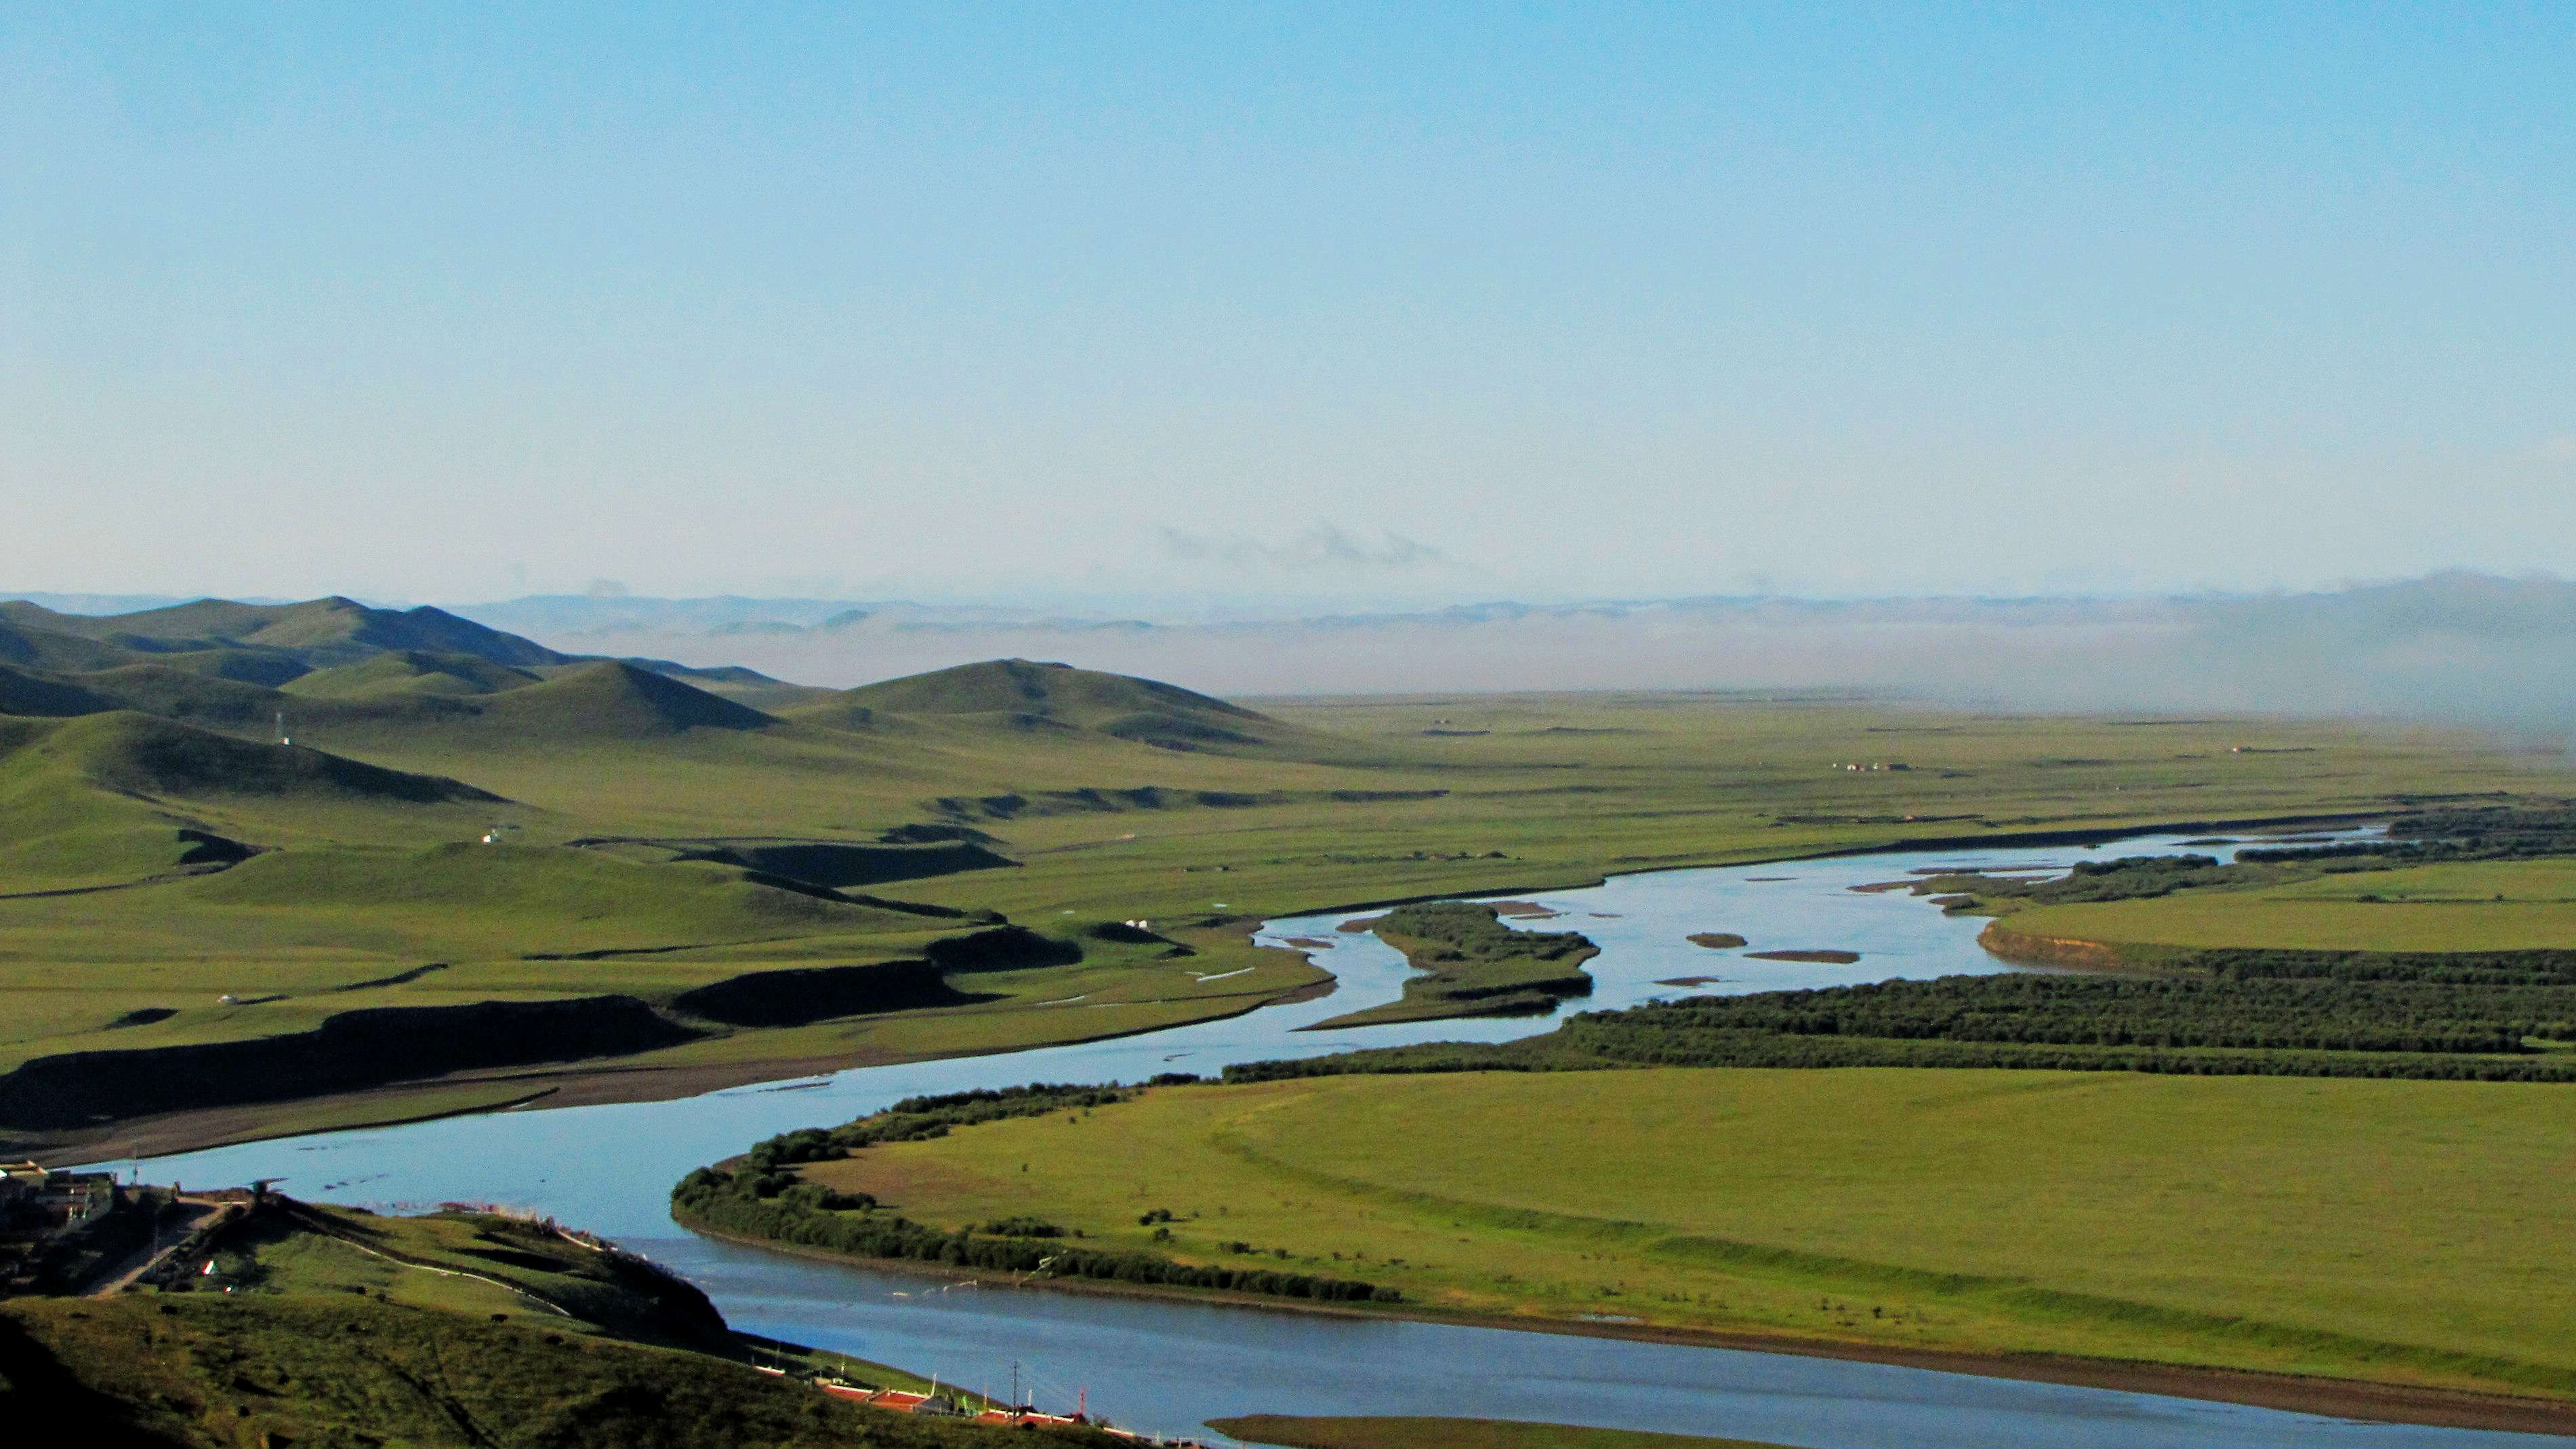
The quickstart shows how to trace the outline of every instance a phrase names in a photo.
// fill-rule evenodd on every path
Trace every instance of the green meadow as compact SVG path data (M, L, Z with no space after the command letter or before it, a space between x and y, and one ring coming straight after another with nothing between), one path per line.
M1029 1218L1081 1233L1092 1249L1148 1251L1192 1262L1347 1276L1402 1289L1404 1313L1761 1335L1898 1353L1925 1350L2171 1364L2576 1399L2576 1314L2556 1267L2576 1245L2576 1201L2562 1187L2576 1132L2561 1088L2529 1085L1907 1069L1651 1070L1308 1078L1252 1085L1160 1087L1128 1102L965 1127L935 1140L886 1142L802 1170L807 1180L878 1198L880 1210L939 1228Z
M2576 858L2548 858L2447 863L2331 876L2252 889L2198 889L2152 899L2041 907L2012 914L2008 926L2018 933L2130 946L2426 952L2564 950L2576 945Z
M307 1041L350 1013L502 1003L637 1003L666 1029L603 1038L553 1075L566 1090L649 1095L808 1069L1100 1037L1244 1011L1326 980L1297 954L1251 947L1246 928L1259 917L1373 902L1573 885L1622 871L1779 858L1900 843L2384 812L2411 799L2547 789L2558 762L2463 735L2328 722L2014 718L1914 709L1838 695L1718 693L1219 701L1151 681L1006 660L835 693L719 670L573 657L427 609L396 613L329 600L271 608L213 602L103 620L0 605L0 1136L25 1151L123 1139L202 1140L201 1123L133 1129L121 1104L11 1095L12 1070L72 1053L200 1049L260 1039ZM351 1091L343 1070L210 1099L228 1137L257 1132L262 1110L319 1121L298 1097ZM341 1103L338 1120L369 1121L427 1100L417 1068ZM1480 998L1437 989L1409 997L1406 1015L1478 1010ZM462 1088L497 1070L522 1083L541 1062L458 1064ZM1010 951L952 948L1010 927ZM728 1016L702 1004L719 997L766 1003ZM239 1085L209 1057L189 1071Z

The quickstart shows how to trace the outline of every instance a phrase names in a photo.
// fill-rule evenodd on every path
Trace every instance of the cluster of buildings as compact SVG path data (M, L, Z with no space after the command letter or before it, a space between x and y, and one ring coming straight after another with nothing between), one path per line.
M0 1283L17 1278L51 1238L83 1226L114 1208L118 1196L112 1172L73 1173L49 1170L32 1161L0 1162Z

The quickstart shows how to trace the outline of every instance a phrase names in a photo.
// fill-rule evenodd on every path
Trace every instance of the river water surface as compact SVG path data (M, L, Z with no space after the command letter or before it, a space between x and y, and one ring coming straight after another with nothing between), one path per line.
M270 1176L297 1197L399 1211L464 1200L538 1211L612 1236L697 1281L735 1326L1004 1392L1016 1373L1052 1409L1086 1392L1093 1412L1141 1429L1194 1434L1206 1418L1248 1413L1461 1415L1731 1436L1825 1449L2540 1449L2576 1438L2356 1423L2200 1401L1784 1355L1036 1290L971 1289L698 1239L669 1220L667 1190L684 1173L780 1131L841 1123L905 1096L1040 1081L1136 1081L1165 1070L1216 1074L1225 1064L1427 1040L1506 1040L1554 1028L1549 1018L1404 1024L1341 1032L1299 1029L1398 995L1408 968L1375 936L1336 931L1348 912L1268 921L1259 939L1328 941L1314 955L1340 982L1334 995L1231 1019L1082 1045L852 1071L665 1102L498 1113L284 1139L145 1161L145 1180L223 1184ZM1693 992L1747 992L2007 969L1973 944L1981 919L1948 917L1906 892L1860 893L1849 888L1946 866L2036 867L2185 848L2175 837L2140 837L2106 847L1892 853L1619 877L1595 888L1521 895L1560 914L1515 922L1534 929L1581 931L1603 947L1588 967L1597 991L1568 1010L1604 1009ZM1861 953L1853 965L1771 962L1688 944L1687 935L1715 930L1749 937L1747 950L1834 949ZM1721 978L1689 989L1657 984L1680 976Z

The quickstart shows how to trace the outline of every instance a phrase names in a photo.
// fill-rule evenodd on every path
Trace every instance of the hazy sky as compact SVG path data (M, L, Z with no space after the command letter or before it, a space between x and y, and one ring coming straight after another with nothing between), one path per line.
M874 6L60 6L20 2L0 26L0 588L471 599L620 582L638 592L1191 602L1240 598L1388 602L1781 591L1838 594L2297 586L2458 565L2510 572L2576 568L2576 7L2114 7Z

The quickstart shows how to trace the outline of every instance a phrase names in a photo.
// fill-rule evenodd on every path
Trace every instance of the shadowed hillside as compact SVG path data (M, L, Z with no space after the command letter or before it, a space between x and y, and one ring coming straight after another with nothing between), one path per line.
M62 615L22 601L0 605L0 615L23 627L97 640L144 652L177 653L230 649L256 649L291 654L310 668L350 662L382 652L403 650L467 654L501 664L524 666L561 664L571 657L426 605L407 611L377 610L337 596L288 605L248 605L213 599L121 616Z
M755 709L639 667L619 661L597 661L538 684L492 696L483 706L481 718L497 731L545 739L580 737L646 738L678 734L692 729L759 730L776 722Z
M29 604L0 604L0 662L43 669L76 671L112 667L129 659L130 652L108 644L24 623L16 610L26 609L49 620L54 616Z
M384 769L306 747L253 744L167 720L122 711L76 718L28 731L21 742L0 752L0 778L20 783L59 773L126 796L180 796L321 794L357 801L426 804L498 801L500 797L449 778Z
M226 865L275 840L267 825L283 813L380 820L394 829L428 811L462 815L501 797L445 777L386 769L309 748L256 744L155 717L118 711L54 720L0 718L0 879L13 891L66 889L123 883L188 867Z
M562 726L580 734L629 739L694 728L755 728L767 722L755 710L829 700L829 692L791 685L743 668L697 668L660 660L615 661L563 653L429 607L400 611L376 609L337 597L288 605L250 605L211 600L117 616L64 615L24 601L0 603L0 713L61 717L127 708L257 738L270 737L282 715L291 728L363 726L370 732L477 721L487 712L477 701L561 682L563 690L514 703L496 716L505 733ZM594 709L599 728L585 728L584 713Z

